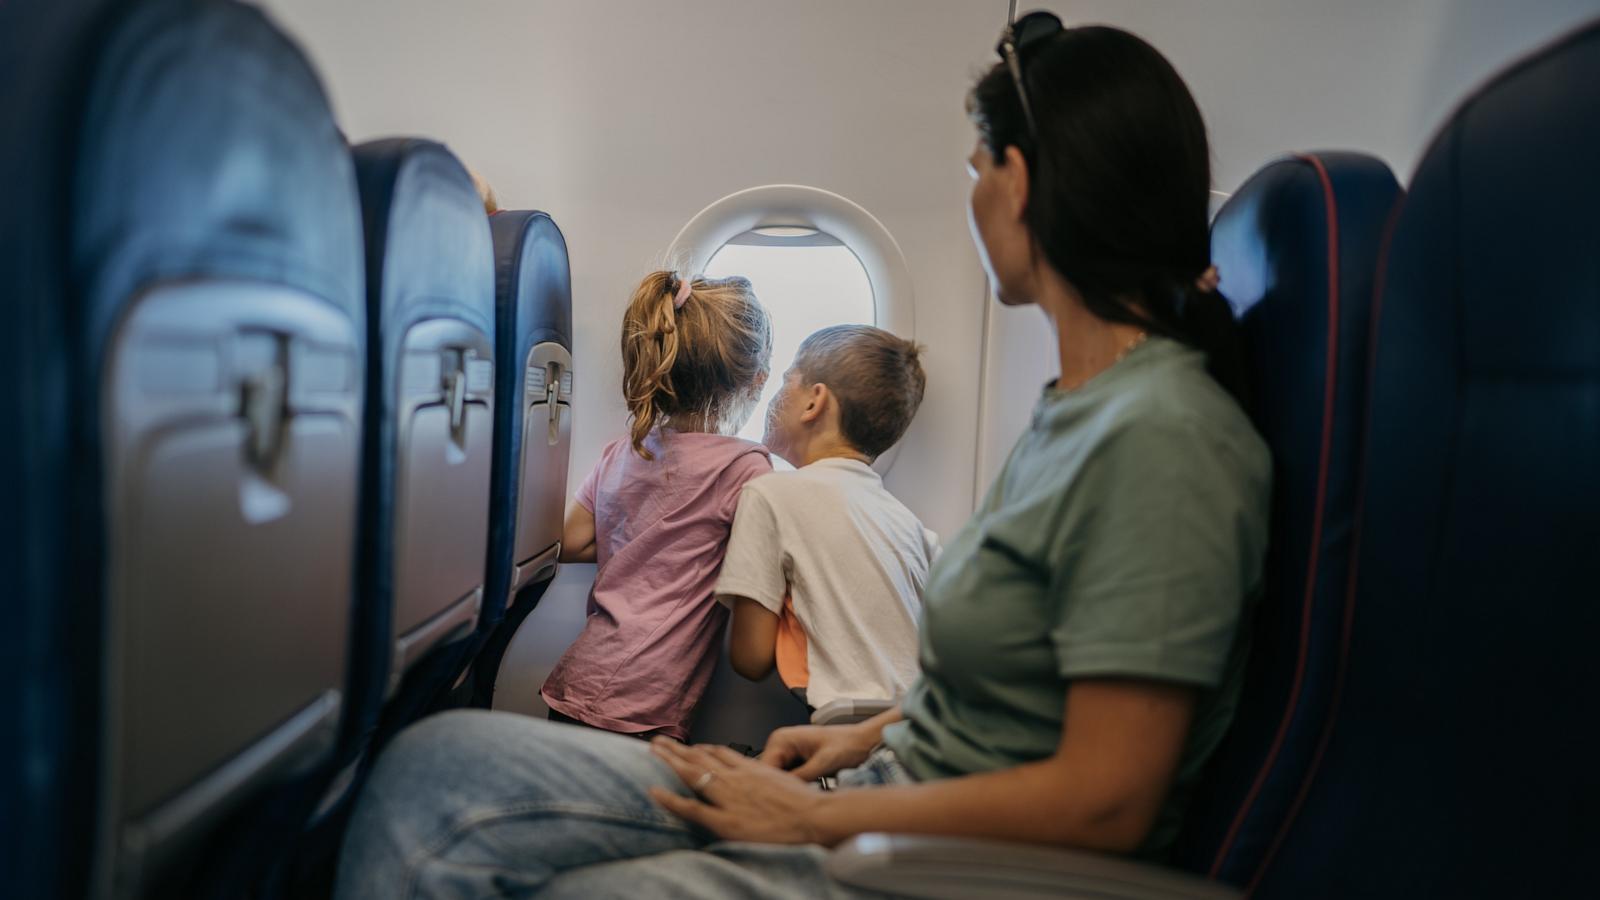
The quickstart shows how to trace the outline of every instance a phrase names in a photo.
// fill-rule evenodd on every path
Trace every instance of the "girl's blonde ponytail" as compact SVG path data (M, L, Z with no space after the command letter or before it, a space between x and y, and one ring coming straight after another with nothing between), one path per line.
M632 297L624 317L622 352L624 363L624 395L630 416L632 445L645 459L651 456L643 446L644 439L666 415L662 401L674 399L676 395L672 380L672 370L678 354L679 339L673 300L676 284L671 272L655 272L644 279Z
M725 419L744 414L755 397L749 387L760 384L766 374L771 348L770 324L747 279L695 280L681 308L675 308L674 300L683 283L676 273L659 270L648 275L636 289L625 312L622 332L623 390L630 417L630 435L633 449L645 459L654 458L644 442L652 431L677 419L692 419L697 427L715 430L726 424Z

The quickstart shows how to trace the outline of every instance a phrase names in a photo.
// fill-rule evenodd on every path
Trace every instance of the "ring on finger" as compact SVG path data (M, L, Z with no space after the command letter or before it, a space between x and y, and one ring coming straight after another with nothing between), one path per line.
M698 793L703 793L709 786L716 776L712 771L706 771L696 779L692 786L693 790Z

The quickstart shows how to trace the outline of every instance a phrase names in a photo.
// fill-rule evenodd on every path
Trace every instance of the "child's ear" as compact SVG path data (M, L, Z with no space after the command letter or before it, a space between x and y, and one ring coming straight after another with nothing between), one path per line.
M805 405L800 414L800 420L808 425L820 419L832 395L824 383L815 383L805 390Z

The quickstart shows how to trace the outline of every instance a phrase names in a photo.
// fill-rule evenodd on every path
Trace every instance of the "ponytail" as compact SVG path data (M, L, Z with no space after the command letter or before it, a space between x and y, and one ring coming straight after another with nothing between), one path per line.
M654 457L644 447L644 440L665 417L666 402L677 398L671 374L679 352L679 337L673 299L679 284L677 276L669 272L656 272L646 277L634 293L624 317L622 355L625 362L623 391L630 418L630 436L633 449L647 460Z
M1241 329L1226 298L1215 290L1207 290L1197 285L1190 285L1179 296L1175 305L1179 331L1175 336L1206 354L1208 373L1246 409L1250 409L1249 382Z
M766 374L771 352L770 324L747 279L696 279L668 271L656 271L647 276L636 289L625 312L622 331L623 391L630 418L630 437L633 450L647 460L655 457L644 443L652 431L681 417L693 417L701 427L722 431L733 417L747 416L756 394L750 389Z

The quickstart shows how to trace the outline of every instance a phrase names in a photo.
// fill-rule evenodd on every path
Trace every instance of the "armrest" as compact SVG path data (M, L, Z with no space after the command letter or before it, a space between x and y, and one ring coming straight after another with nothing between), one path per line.
M862 834L831 851L824 866L830 876L848 885L930 900L963 900L982 897L986 900L1034 900L1038 898L1081 898L1097 900L1239 900L1243 894L1229 887L1182 872L1097 853L975 839L887 834Z
M893 708L898 702L897 700L882 700L841 699L832 701L817 709L811 716L811 723L817 725L837 725L852 724L864 721Z

